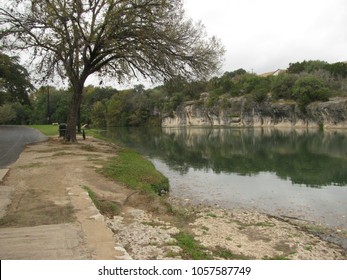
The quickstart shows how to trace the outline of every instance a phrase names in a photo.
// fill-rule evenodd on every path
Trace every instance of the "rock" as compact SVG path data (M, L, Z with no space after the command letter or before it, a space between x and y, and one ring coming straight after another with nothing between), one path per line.
M91 219L102 222L103 224L105 220L104 216L99 213L98 214L91 216L90 219Z
M267 102L257 103L244 97L237 97L228 99L226 103L221 101L216 105L210 108L205 106L203 100L207 97L204 93L202 97L199 101L191 101L183 103L170 115L163 117L162 122L162 127L197 126L219 126L242 127L315 127L336 128L347 127L347 98L333 98L326 102L316 102L309 104L306 108L305 114L295 102L280 101L275 103Z

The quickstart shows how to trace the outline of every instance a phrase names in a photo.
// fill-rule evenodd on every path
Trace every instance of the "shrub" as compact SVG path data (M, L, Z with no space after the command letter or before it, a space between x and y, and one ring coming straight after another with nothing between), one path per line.
M316 101L327 101L329 94L329 89L324 82L320 79L316 77L312 76L305 76L298 79L295 83L293 90L293 94L295 98L299 103L299 104L303 110L309 103Z
M271 89L272 93L272 97L276 100L281 99L293 99L293 87L297 79L298 78L294 75L288 74L281 74L273 78L272 83Z

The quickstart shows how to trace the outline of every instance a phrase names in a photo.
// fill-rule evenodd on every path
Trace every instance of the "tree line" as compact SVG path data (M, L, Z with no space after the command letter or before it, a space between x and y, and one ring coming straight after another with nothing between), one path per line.
M291 63L288 68L277 76L270 75L264 76L248 72L243 69L239 69L208 80L201 80L189 81L184 78L171 79L159 86L149 89L140 84L125 90L120 90L110 87L99 87L90 85L84 88L82 101L80 106L79 121L84 124L88 124L94 127L133 126L161 126L161 117L172 113L178 106L187 101L203 102L206 107L221 106L227 106L230 98L243 96L255 102L297 102L304 112L307 105L315 101L327 101L330 97L339 96L347 97L347 63L330 64L323 61L302 61L304 62ZM30 82L28 72L18 63L18 59L1 54L0 75L0 123L15 124L23 124L66 123L70 104L73 93L71 89L66 90L45 86L35 90ZM201 93L207 93L202 100Z

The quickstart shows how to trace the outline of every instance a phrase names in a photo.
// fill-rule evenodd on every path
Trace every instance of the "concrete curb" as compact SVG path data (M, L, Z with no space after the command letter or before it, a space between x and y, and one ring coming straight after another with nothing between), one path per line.
M9 170L10 169L0 169L0 183L2 183L3 179L6 175Z

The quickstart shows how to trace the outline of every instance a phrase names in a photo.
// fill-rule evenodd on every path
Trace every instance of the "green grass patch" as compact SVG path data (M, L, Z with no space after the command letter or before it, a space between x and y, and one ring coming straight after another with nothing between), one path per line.
M155 169L154 165L148 160L136 152L131 150L125 149L121 149L117 154L117 156L113 158L103 167L101 172L105 175L134 189L143 190L150 193L162 194L169 191L169 184L168 179Z
M181 233L175 235L174 237L177 241L177 245L182 249L182 253L181 254L184 259L199 260L209 260L213 259L212 255L206 251L206 248L201 245L197 240L195 240L194 236L186 232L179 232Z
M99 199L101 198L96 194L89 188L85 186L82 188L85 189L95 206L100 212L101 214L106 216L110 218L113 218L113 216L118 215L119 215L120 211L120 206L116 203L111 201Z
M47 136L54 136L58 135L59 126L47 125L29 125L29 127L33 128L38 130Z

